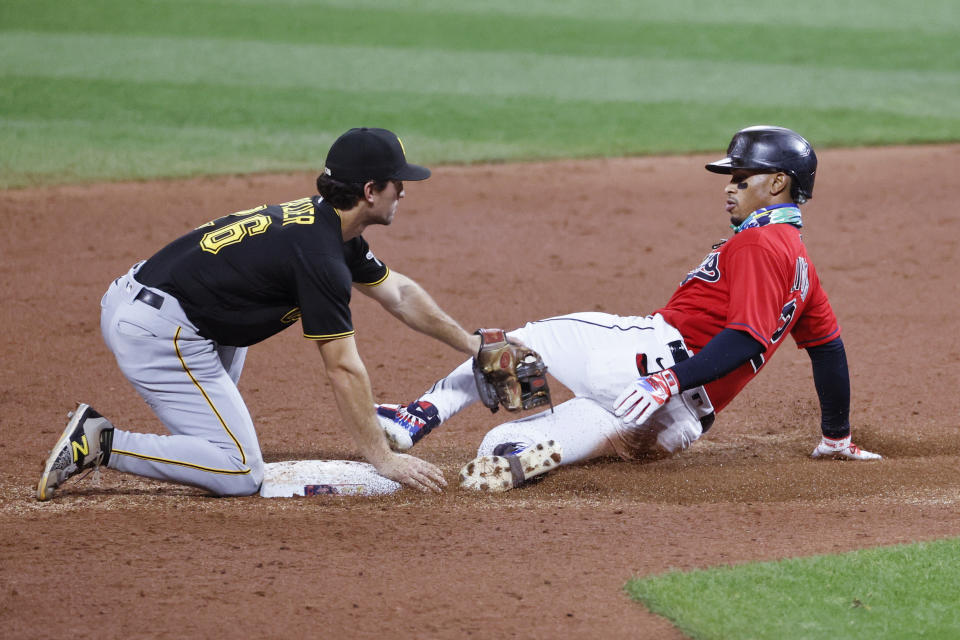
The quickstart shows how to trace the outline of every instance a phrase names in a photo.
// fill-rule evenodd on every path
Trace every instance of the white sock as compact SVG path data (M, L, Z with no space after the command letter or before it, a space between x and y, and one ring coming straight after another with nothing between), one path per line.
M472 358L461 364L448 375L435 383L427 392L420 396L417 400L431 402L437 409L442 423L463 409L479 400L479 395L477 389L472 367Z

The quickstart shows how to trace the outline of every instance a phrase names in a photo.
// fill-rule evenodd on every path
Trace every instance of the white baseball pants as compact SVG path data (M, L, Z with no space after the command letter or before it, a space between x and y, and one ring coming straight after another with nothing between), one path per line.
M701 418L712 419L713 409L703 388L692 389L672 398L641 426L625 424L612 413L613 403L623 389L640 375L637 354L645 354L649 373L659 371L690 355L678 331L664 321L660 315L627 317L595 312L583 312L532 322L507 334L539 353L547 366L549 374L573 392L576 397L548 410L499 425L487 433L479 447L478 455L489 455L496 445L509 441L529 445L552 439L562 445L564 465L602 456L617 455L625 459L671 454L687 448L702 435ZM418 399L435 404L442 422L479 399L472 370L472 360L467 360Z

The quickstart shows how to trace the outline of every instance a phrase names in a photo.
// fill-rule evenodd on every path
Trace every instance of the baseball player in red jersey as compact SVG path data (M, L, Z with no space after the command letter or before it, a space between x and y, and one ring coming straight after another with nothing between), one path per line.
M817 162L813 148L797 133L781 127L759 126L742 129L732 138L726 157L705 167L712 172L731 175L723 193L734 236L714 246L700 264L688 273L667 304L649 316L619 316L593 312L573 314L532 322L507 335L539 353L553 376L576 395L554 409L500 425L486 434L473 461L465 465L460 475L461 487L492 491L510 489L557 466L615 454L626 459L672 454L690 446L712 425L716 412L722 411L775 353L788 333L809 354L821 407L821 440L812 453L812 457L875 461L882 456L861 449L851 441L849 417L849 375L839 325L802 241L800 205L812 196ZM395 449L405 450L444 421L479 398L468 360L411 404L381 404L377 414Z
M169 430L171 435L144 434L117 428L87 404L79 405L50 454L37 489L38 500L48 500L59 485L84 469L102 466L137 475L201 487L216 495L249 495L258 492L265 472L254 424L237 387L247 348L300 321L304 337L317 343L344 425L362 454L383 476L422 491L439 491L445 483L441 470L426 461L392 451L376 419L369 379L356 347L349 304L352 287L372 298L407 325L465 353L477 352L481 339L464 331L418 284L377 260L361 234L370 225L391 225L404 194L402 181L428 179L430 170L407 162L400 139L386 129L360 128L345 132L331 147L317 185L320 194L277 205L264 205L219 218L180 237L115 280L101 300L101 332L124 374Z

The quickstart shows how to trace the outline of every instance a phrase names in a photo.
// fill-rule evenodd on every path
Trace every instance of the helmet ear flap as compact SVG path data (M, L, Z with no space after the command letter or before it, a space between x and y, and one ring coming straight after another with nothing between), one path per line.
M790 179L789 192L792 200L797 204L804 204L808 199L805 194L801 192L799 182L796 177L788 173L786 174Z

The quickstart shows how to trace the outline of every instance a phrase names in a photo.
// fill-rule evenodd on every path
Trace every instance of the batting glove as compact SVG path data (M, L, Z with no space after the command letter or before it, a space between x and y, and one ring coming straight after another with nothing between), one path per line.
M667 369L657 373L637 378L624 389L614 402L614 414L624 422L641 425L658 409L662 406L674 395L680 392L678 380L672 370Z
M851 436L839 439L833 439L823 436L821 442L812 452L811 457L816 458L842 459L857 460L878 460L883 459L881 455L864 450L852 443Z

